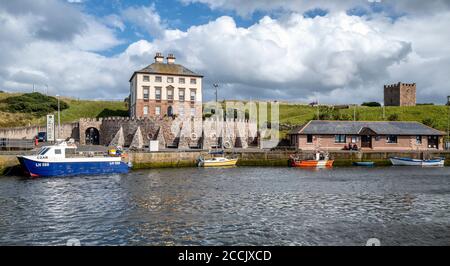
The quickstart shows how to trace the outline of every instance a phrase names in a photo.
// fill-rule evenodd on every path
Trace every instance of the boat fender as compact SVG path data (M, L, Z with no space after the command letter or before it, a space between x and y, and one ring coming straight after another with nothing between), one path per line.
M227 140L224 144L224 147L227 148L231 148L231 143L228 141Z

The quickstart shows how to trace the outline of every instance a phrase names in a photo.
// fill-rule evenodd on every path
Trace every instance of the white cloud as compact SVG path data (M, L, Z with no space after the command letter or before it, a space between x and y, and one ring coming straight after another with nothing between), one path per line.
M133 23L133 25L140 29L142 29L148 33L152 36L157 37L161 36L164 32L165 26L159 15L156 11L154 5L149 6L129 7L122 12L122 16L124 19Z
M194 3L202 3L207 5L212 9L218 9L231 10L236 12L242 16L247 16L257 11L265 11L267 12L281 10L285 11L304 12L311 9L320 8L328 10L331 12L341 12L356 7L367 9L373 4L377 4L388 9L393 9L399 12L404 12L413 13L417 15L431 14L436 11L449 10L450 8L450 1L446 0L434 0L430 1L416 0L341 0L337 1L321 0L247 0L243 1L239 0L179 0L185 4Z
M406 58L411 49L410 43L387 37L374 26L369 23L363 18L350 16L340 13L332 16L309 18L294 14L278 19L265 18L248 28L238 28L231 17L223 17L204 25L191 27L185 32L176 32L169 41L164 37L154 41L149 45L165 52L174 52L184 64L204 74L210 82L215 81L226 85L228 97L304 99L314 91L328 94L337 89L347 88L352 89L370 86L382 86L382 82L388 77L387 68ZM345 101L349 99L332 99L336 101Z
M305 18L299 13L292 12L276 18L265 17L250 27L238 27L232 17L224 16L203 25L192 26L185 31L169 29L153 7L130 8L118 15L113 14L99 19L85 14L68 4L64 5L67 15L63 18L47 11L61 8L61 2L49 0L45 6L34 3L29 7L33 11L25 11L21 5L0 4L0 50L9 52L0 53L0 89L19 90L31 89L33 83L42 88L44 84L49 84L50 92L87 98L124 98L128 93L128 80L132 72L152 63L155 52L174 53L178 62L193 70L205 75L204 98L211 99L213 95L210 83L217 82L221 83L220 98L310 100L319 94L321 102L338 103L360 102L370 100L382 101L382 85L388 82L417 82L419 102L442 101L450 91L446 86L450 81L448 70L450 63L449 49L450 34L446 29L450 14L444 7L441 12L420 16L406 16L394 21L383 16L361 17L346 15L343 11L347 6L336 6L334 11L323 17ZM129 45L126 50L116 56L106 56L96 53L111 49L122 42L115 35L114 29L125 31L125 20L152 34L153 40L141 40ZM46 29L45 34L39 29Z

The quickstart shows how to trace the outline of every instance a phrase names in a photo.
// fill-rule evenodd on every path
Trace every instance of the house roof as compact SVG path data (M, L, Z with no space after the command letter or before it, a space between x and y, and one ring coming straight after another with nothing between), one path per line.
M365 129L369 129L379 135L444 135L444 133L418 122L396 122L392 121L386 122L385 121L379 122L357 121L325 121L313 120L301 127L293 130L288 134L317 134L332 135L336 134L359 135L361 130Z
M149 74L160 74L169 75L186 76L203 77L203 76L196 73L179 64L169 64L165 63L155 62L142 69L138 71L135 71L131 77L130 82L136 73Z

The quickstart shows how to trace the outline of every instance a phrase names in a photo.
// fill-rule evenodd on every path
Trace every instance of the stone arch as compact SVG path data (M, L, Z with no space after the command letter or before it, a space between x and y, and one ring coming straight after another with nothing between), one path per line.
M102 133L103 135L102 128L102 119L88 118L83 118L79 120L79 141L81 145L87 144L86 143L86 133L89 128L94 128L99 132L98 136L98 140L99 144L103 144L103 140Z
M90 127L85 130L85 135L84 133L85 139L85 144L88 145L99 145L100 143L100 133L98 129L94 127Z

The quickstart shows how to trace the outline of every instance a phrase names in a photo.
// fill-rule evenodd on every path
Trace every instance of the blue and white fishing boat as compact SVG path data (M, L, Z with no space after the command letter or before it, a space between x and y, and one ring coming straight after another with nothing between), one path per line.
M76 145L64 142L63 142L49 146L43 146L36 155L26 156L18 156L18 160L26 172L32 177L70 176L77 175L108 174L109 173L127 173L131 165L129 163L122 161L122 156L83 156L76 153Z
M402 157L393 157L389 159L394 166L444 166L445 161L444 158L436 158L428 160L414 159Z

